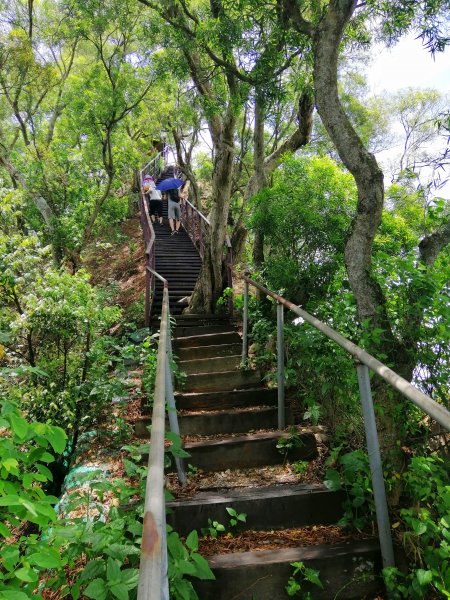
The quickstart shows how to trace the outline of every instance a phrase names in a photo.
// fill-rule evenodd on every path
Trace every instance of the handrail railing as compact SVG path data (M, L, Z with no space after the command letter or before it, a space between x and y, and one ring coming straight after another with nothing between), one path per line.
M250 284L277 302L278 396L278 424L280 428L284 427L285 410L284 401L284 354L283 331L283 307L286 307L340 346L355 359L362 405L376 512L383 567L394 566L394 556L378 437L370 383L369 369L402 394L443 427L450 431L450 412L367 352L315 317L274 292L266 288L248 277L244 276L243 348L242 353L243 360L247 359L248 349L248 289Z
M210 226L210 222L207 217L196 208L190 201L186 199L180 203L181 213L181 221L184 228L203 260L205 247L205 237L204 226Z
M156 156L147 163L140 171L140 177L141 183L146 175L153 177L155 181L162 171L165 165L165 156L166 156L164 152L159 152Z
M142 191L139 196L139 206L145 246L146 263L145 280L145 325L148 326L150 321L151 309L153 301L155 289L155 234L148 210L148 206Z
M172 357L168 281L152 269L153 274L163 282L164 286L155 384L147 478L144 505L144 515L138 593L138 600L169 600L167 565L166 523L164 487L164 451L166 403L171 432L180 434L174 397L171 364ZM179 481L183 486L186 481L185 467L182 459L175 457Z
M164 286L163 301L157 363L148 467L144 507L144 519L141 550L138 592L138 600L169 600L167 572L166 520L164 488L164 457L165 423L166 377L164 365L167 351L167 332L169 317L168 287Z

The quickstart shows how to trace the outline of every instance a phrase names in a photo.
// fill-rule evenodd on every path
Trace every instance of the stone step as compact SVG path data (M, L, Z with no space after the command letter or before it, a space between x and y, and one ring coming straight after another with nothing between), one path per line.
M206 346L237 343L242 342L238 332L232 331L230 332L209 334L197 336L179 337L175 339L173 344L174 348L182 348L202 346Z
M238 489L226 490L221 493L213 492L202 492L189 499L169 501L166 506L171 509L166 517L169 523L181 536L186 536L195 528L199 533L207 524L209 518L225 525L230 521L226 509L230 507L247 515L245 523L239 523L239 530L274 530L286 528L299 528L309 525L327 525L336 524L343 515L342 504L345 492L332 492L320 484L310 485L297 485L281 485L247 489Z
M177 325L174 329L174 338L187 337L199 336L201 335L219 333L230 332L234 331L233 327L229 324L217 323L219 324L203 325Z
M224 344L208 346L202 346L183 348L179 348L177 351L177 358L182 361L211 358L222 356L239 355L242 351L242 345L239 343L235 344Z
M302 584L302 593L310 592L313 600L329 600L335 598L342 600L374 599L383 589L381 575L381 560L378 542L373 539L334 545L325 545L214 555L207 559L216 577L215 581L195 581L194 586L198 595L201 600L229 600L233 598L241 600L280 600L288 597L285 588L289 578L293 574L292 562L302 562L308 567L318 570L323 589L306 582Z
M182 435L213 435L241 433L263 429L277 428L277 419L278 412L276 407L261 407L256 410L234 409L223 411L213 411L178 415L179 428ZM148 439L149 436L147 427L151 424L151 416L148 415L135 422L134 426L136 436ZM292 419L289 409L286 412L286 423L292 423ZM145 406L143 412L151 412Z
M231 390L239 388L242 389L255 387L261 383L261 375L255 371L242 371L236 370L234 371L229 371L195 374L189 375L184 385L183 391L190 392L222 391L227 389Z
M192 313L184 315L177 320L177 324L184 325L184 324L193 323L197 325L202 324L214 323L221 322L225 324L229 324L229 320L221 315L213 313Z
M238 370L241 362L241 355L215 357L179 361L178 364L179 368L187 374L218 373L218 372Z
M250 434L231 437L193 442L189 442L184 445L185 449L191 456L185 460L192 465L205 471L220 471L228 469L275 465L283 463L285 456L279 452L276 446L280 437L288 437L289 433L282 431L267 432ZM288 455L288 460L308 460L317 457L317 444L314 434L310 432L298 432L301 446L292 449Z
M248 406L256 406L260 405L271 406L276 405L277 401L277 390L260 387L254 387L254 388L238 390L230 390L211 392L187 393L189 392L178 393L175 395L176 405L178 409L189 410L205 410L234 408Z

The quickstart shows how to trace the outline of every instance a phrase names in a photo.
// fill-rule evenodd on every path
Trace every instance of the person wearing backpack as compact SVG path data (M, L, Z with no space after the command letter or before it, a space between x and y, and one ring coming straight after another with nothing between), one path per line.
M181 223L180 201L182 197L180 193L179 188L168 190L168 214L169 224L171 231L171 235L178 234Z
M159 224L162 225L163 223L163 210L162 195L161 191L157 189L154 185L151 189L150 194L149 207L150 217L153 223L155 223L157 217L159 220Z

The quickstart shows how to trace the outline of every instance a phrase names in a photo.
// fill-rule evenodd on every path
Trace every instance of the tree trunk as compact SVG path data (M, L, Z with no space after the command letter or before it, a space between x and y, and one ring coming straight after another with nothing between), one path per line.
M373 241L381 221L384 198L383 174L374 156L367 151L354 129L343 109L338 95L337 76L337 65L340 45L344 30L356 6L355 0L333 0L314 34L314 79L317 111L343 162L355 179L358 193L357 207L345 248L345 263L351 287L356 299L359 318L362 324L372 329L376 328L382 331L380 343L369 350L384 354L390 363L404 365L405 357L402 345L394 337L387 314L385 298L371 271ZM400 470L402 459L398 442L401 440L400 417L405 402L403 398L398 398L383 382L377 382L375 399L378 406L380 445L384 454L389 453L394 468Z
M255 115L254 138L254 176L251 191L252 195L257 193L263 189L267 184L267 180L264 165L264 128L265 106L262 94L257 89L255 99ZM253 245L253 260L256 270L260 269L264 261L264 230L256 230ZM258 297L262 294L258 291Z
M203 262L199 277L186 312L191 313L211 313L215 312L217 301L223 292L222 271L222 261L224 257L224 245L227 232L226 228L231 197L231 190L233 173L234 151L234 143L233 139L236 119L231 110L221 129L220 138L215 140L215 148L214 169L212 179L212 209L209 216L210 224Z
M200 195L198 185L192 165L192 145L188 152L183 152L182 141L181 135L175 127L172 128L172 133L174 140L177 157L177 164L190 182L194 198L194 206L201 211ZM195 133L193 135L194 139L198 139Z

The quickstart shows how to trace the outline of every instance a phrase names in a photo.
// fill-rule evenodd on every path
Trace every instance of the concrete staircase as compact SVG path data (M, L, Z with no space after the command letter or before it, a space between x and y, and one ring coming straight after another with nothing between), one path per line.
M156 237L155 244L155 270L169 282L169 300L171 316L179 316L188 304L187 298L192 294L201 266L201 259L185 230L181 226L178 234L171 235L167 214L168 202L163 201L163 224L156 223L153 225ZM156 279L155 294L152 307L152 314L155 326L161 313L163 287L161 282Z
M206 473L225 472L247 468L256 469L283 463L284 458L275 447L279 438L289 436L289 431L277 431L276 390L268 390L261 382L261 373L240 370L240 337L229 322L213 315L201 316L178 317L173 346L178 363L187 376L186 385L175 394L182 436L190 436L183 445L191 455L187 462ZM207 558L217 580L193 582L200 600L272 600L288 598L285 587L292 572L291 562L298 561L319 571L323 589L308 584L302 585L302 592L310 592L314 600L376 598L380 587L380 558L378 541L372 540L312 546L290 546L279 549L218 554ZM207 525L209 519L224 523L228 522L227 506L247 514L247 520L240 530L269 531L335 524L341 516L342 495L328 490L324 486L294 483L287 485L271 483L247 488L227 487L199 491L189 498L179 498L169 503L168 521L183 537L193 529L200 530ZM288 456L289 460L312 460L318 455L315 433L310 429L304 428L297 431L301 444ZM139 434L147 435L148 417L136 426Z

